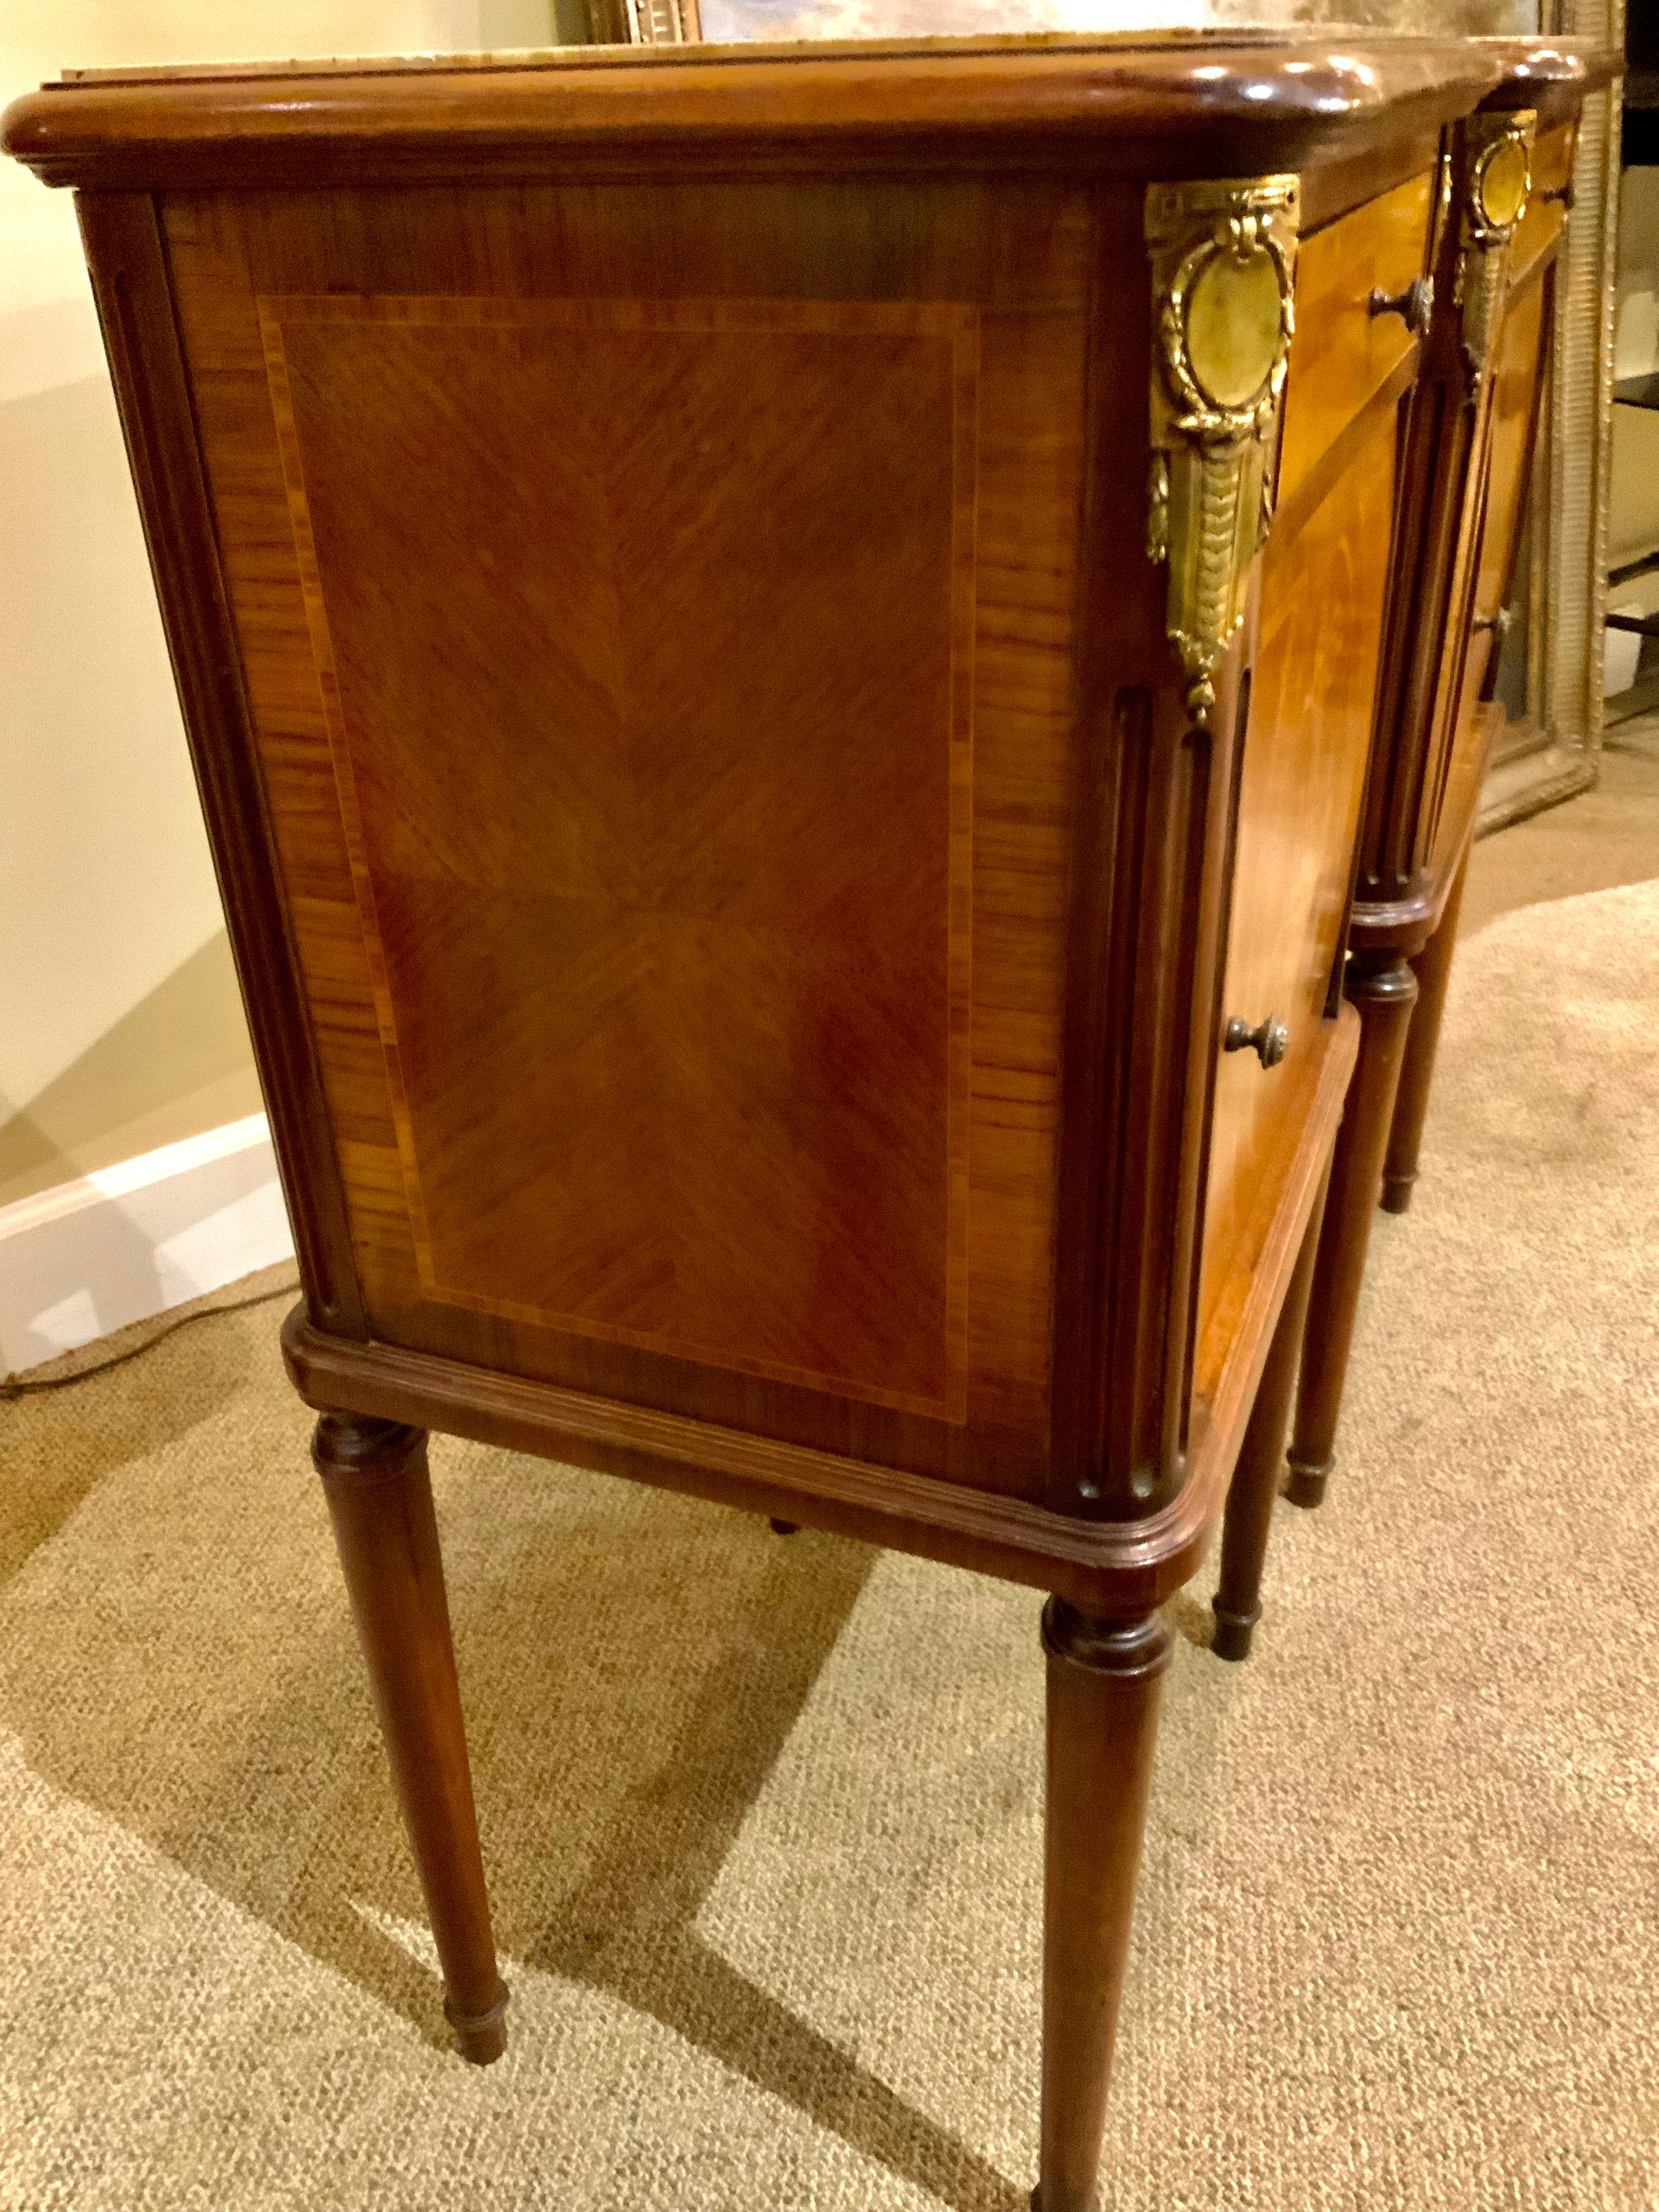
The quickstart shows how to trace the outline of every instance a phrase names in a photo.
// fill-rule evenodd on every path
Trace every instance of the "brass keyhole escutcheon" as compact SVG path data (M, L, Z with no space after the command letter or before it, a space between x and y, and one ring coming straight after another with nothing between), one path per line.
M1255 1051L1263 1069L1271 1069L1282 1062L1289 1045L1289 1030L1286 1023L1272 1014L1253 1027L1241 1017L1229 1018L1224 1036L1224 1049L1229 1053L1248 1049Z

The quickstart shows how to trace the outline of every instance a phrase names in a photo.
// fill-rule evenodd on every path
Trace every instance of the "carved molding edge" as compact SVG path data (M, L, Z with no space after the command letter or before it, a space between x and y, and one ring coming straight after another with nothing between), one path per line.
M1262 178L1158 184L1147 187L1144 228L1152 264L1155 328L1151 415L1152 465L1147 544L1150 559L1170 568L1166 629L1188 680L1188 708L1195 722L1206 726L1215 703L1214 674L1243 620L1249 571L1271 521L1277 435L1294 323L1293 296L1299 205L1299 179L1283 173Z
M1481 381L1503 308L1507 273L1509 244L1525 212L1531 185L1531 155L1536 117L1531 110L1470 117L1465 126L1461 240L1454 298L1461 313L1463 349L1475 385Z

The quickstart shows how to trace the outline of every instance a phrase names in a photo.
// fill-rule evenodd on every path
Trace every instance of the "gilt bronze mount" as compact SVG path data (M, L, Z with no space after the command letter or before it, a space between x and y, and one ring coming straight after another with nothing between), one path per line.
M1265 538L1272 512L1274 455L1292 332L1299 182L1293 174L1160 185L1146 191L1145 221L1154 291L1156 362L1152 381L1152 468L1147 550L1152 561L1169 565L1168 633L1188 680L1187 706L1195 722L1206 725L1215 703L1214 675L1243 617L1249 568Z
M1531 152L1537 116L1532 110L1472 117L1468 125L1468 170L1462 209L1462 236L1455 300L1462 313L1462 341L1470 371L1477 386L1482 378L1504 299L1510 240L1525 212L1531 185Z

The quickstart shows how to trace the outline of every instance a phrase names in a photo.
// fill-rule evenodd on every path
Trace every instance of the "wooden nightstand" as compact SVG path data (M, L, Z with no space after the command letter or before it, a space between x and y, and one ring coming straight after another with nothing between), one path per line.
M1279 1466L1324 1179L1359 1030L1339 985L1384 622L1401 405L1418 366L1407 300L1431 251L1440 136L1497 78L1478 46L1343 34L1341 44L1191 35L163 72L66 83L12 108L6 143L50 181L74 184L301 1255L305 1300L284 1330L291 1374L320 1418L314 1444L464 2052L487 2061L505 2037L423 1445L431 1427L636 1477L1021 1581L1050 1594L1042 2208L1091 2203L1168 1637L1157 1607L1195 1571L1239 1467L1223 1570L1223 1640L1248 1641L1263 1487Z
M1544 409L1558 267L1570 203L1578 112L1586 95L1616 73L1617 56L1547 41L1491 42L1504 79L1449 137L1423 367L1407 422L1376 750L1362 829L1346 989L1363 1018L1359 1059L1337 1149L1315 1280L1292 1444L1288 1494L1296 1504L1317 1505L1328 1481L1370 1224L1377 1204L1402 1213L1410 1203L1482 778L1504 708L1493 699L1516 568L1522 503Z

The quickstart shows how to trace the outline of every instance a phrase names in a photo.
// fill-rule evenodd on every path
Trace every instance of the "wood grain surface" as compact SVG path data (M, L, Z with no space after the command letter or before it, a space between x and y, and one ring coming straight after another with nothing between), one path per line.
M403 64L389 58L334 67L168 72L58 83L11 105L3 143L50 181L107 189L301 187L323 182L544 181L552 170L596 176L696 165L818 168L826 161L926 167L965 157L979 167L1085 167L1095 175L1247 175L1378 157L1467 112L1504 74L1480 42L1453 38L1243 33L853 42L839 46L570 50L539 57Z
M1328 226L1305 242L1298 258L1296 314L1305 342L1293 345L1280 458L1279 497L1283 508L1294 512L1301 488L1341 432L1357 419L1416 344L1401 316L1370 313L1371 294L1398 296L1425 267L1437 177L1431 167Z
M1040 1485L1048 1446L1048 1324L1091 205L1063 187L893 186L792 185L538 193L222 197L173 202L167 228L216 520L350 1205L354 1248L377 1334L459 1357L1011 1487Z
M1223 1054L1216 1077L1199 1328L1206 1331L1223 1297L1235 1246L1285 1131L1305 1109L1300 1095L1307 1060L1317 1052L1345 939L1353 849L1367 770L1388 578L1398 410L1392 404L1370 411L1370 434L1350 453L1346 468L1298 529L1270 537L1261 574L1261 629L1240 788L1223 1017L1283 1019L1291 1035L1283 1064L1266 1070L1249 1050Z
M965 1412L977 314L957 306L299 296L262 303L274 411L422 1285L438 1301L961 1420Z
M385 1341L820 1449L1096 1512L1153 1510L1184 1477L1194 1359L1299 1078L1214 1061L1233 760L1185 737L1156 575L1121 522L1143 500L1144 380L1124 410L1121 353L1143 354L1147 305L1138 192L1030 181L832 179L619 188L178 195L166 228L217 531L371 1331ZM1394 416L1386 395L1402 353L1341 267L1405 280L1427 211L1417 179L1315 239L1290 410L1335 442L1273 548L1243 799L1233 998L1276 995L1305 1045L1334 951L1364 752ZM1110 986L1067 1039L1066 975L1082 959ZM1201 1312L1195 1238L1207 1150L1212 1219ZM1320 793L1316 825L1284 857L1304 784ZM1123 904L1079 921L1079 890L1099 881Z
M301 968L291 908L284 896L268 787L254 740L238 617L220 554L155 204L143 195L85 196L78 209L97 307L239 980L307 1297L319 1324L352 1339L366 1334L335 1129L331 1127L308 979Z

